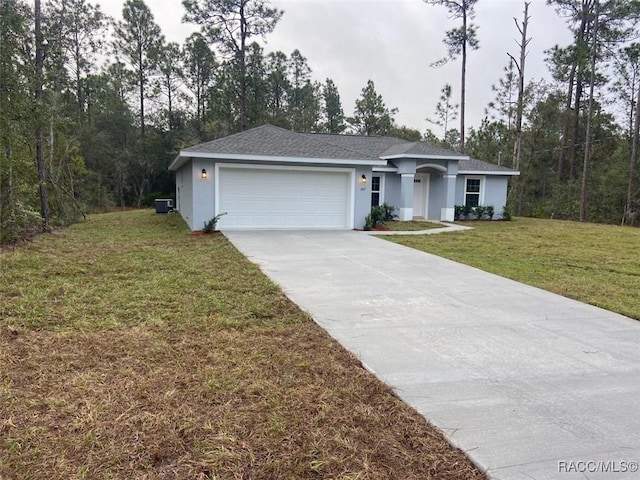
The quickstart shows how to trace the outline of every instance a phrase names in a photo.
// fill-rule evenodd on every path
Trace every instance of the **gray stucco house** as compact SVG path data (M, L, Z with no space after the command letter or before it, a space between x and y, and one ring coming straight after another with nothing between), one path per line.
M400 221L418 218L453 221L455 205L493 205L498 216L506 203L508 179L519 172L493 164L473 159L453 151L391 137L300 133L269 125L265 125L182 150L169 167L176 175L176 207L192 230L202 229L204 223L220 213L227 212L218 222L219 229L281 229L362 228L371 207L385 202L397 207Z

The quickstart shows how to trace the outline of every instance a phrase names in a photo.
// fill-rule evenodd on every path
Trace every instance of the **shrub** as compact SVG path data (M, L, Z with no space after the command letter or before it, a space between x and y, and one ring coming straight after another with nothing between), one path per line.
M512 218L510 210L507 205L503 207L502 219L505 221L511 221Z
M474 206L473 213L478 221L479 220L482 219L482 218L486 211L486 207L482 206L483 205L479 205L475 207Z
M468 205L464 205L462 208L462 216L464 219L468 219L474 208Z
M211 233L215 231L216 230L216 226L218 221L222 216L227 214L227 212L225 212L217 215L208 221L204 222L203 233Z
M385 202L380 206L383 210L383 222L392 221L396 218L399 216L395 214L396 208L396 207L392 205L390 205Z
M485 213L489 218L490 220L493 219L494 215L495 215L495 211L494 207L490 205L490 206L485 207Z
M462 205L455 205L454 208L454 220L460 220L463 214L464 206Z
M364 230L370 230L376 227L382 223L385 217L385 210L383 206L372 206L370 213L365 217L365 221Z

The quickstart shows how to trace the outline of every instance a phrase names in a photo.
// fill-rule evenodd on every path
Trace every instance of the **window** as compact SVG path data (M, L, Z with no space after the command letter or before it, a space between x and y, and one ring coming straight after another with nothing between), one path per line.
M481 178L466 178L465 189L465 206L475 207L480 205L481 193Z
M372 176L371 181L371 206L377 206L381 204L382 180L381 176Z

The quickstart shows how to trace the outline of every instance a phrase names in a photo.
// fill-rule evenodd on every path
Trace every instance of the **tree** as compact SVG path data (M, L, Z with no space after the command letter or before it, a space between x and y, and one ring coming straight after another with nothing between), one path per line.
M200 33L193 33L187 39L183 51L185 67L185 83L195 98L196 108L196 118L198 122L203 122L206 114L206 99L213 80L216 64L214 53L211 51L204 38Z
M437 125L443 128L443 138L447 137L449 121L453 121L457 116L458 104L452 104L451 97L452 99L452 89L450 84L445 84L441 91L441 95L439 101L436 105L436 119L434 120L427 118L428 121Z
M257 42L253 42L248 46L247 63L247 120L250 127L258 126L265 123L268 115L267 108L268 95L267 92L266 67L264 59L263 50Z
M628 119L629 138L631 143L631 148L628 171L627 192L626 201L622 219L622 223L633 218L638 207L636 184L636 166L638 162L638 153L640 137L640 44L633 43L619 51L615 58L615 68L618 78L613 87L613 91L618 94L624 103L625 115Z
M43 39L41 25L42 25L41 0L35 0L34 16L35 24L35 86L34 90L37 113L36 124L36 162L38 174L38 187L40 202L40 209L42 220L42 228L44 232L50 228L50 214L48 194L46 179L43 145L43 121L42 116L44 108L43 99L43 74L44 52Z
M248 40L255 36L263 37L272 31L284 12L280 10L268 7L268 0L183 0L183 5L187 11L182 21L195 23L200 25L204 36L210 44L218 46L225 57L230 60L237 72L238 84L237 94L240 110L240 127L243 131L248 127L247 104L247 87L248 83L246 57Z
M50 12L50 23L56 25L56 35L60 41L58 46L61 51L62 60L69 70L75 84L75 91L77 106L78 123L81 122L85 107L85 85L87 77L95 67L96 57L103 49L104 45L103 39L106 33L109 19L100 9L98 5L94 6L83 0L50 0L48 7Z
M477 36L477 28L472 22L474 15L474 7L478 0L424 0L427 4L445 6L452 18L462 20L462 27L452 29L446 32L444 42L448 50L448 58L436 63L435 65L446 63L450 59L454 59L461 55L461 89L460 112L460 142L459 151L465 153L465 111L466 77L467 47L475 50L479 48Z
M530 18L528 14L529 2L524 2L524 12L522 25L518 24L517 20L513 18L517 28L521 35L521 39L519 44L520 50L520 57L519 62L510 55L513 62L516 66L518 70L518 95L516 116L515 123L515 137L513 151L513 168L517 170L519 169L521 153L522 124L525 89L525 64L527 53L527 47L531 39L527 37L527 31L528 23Z
M397 113L397 108L389 109L385 104L381 96L376 92L373 80L368 80L367 84L362 90L360 99L356 99L355 105L354 116L348 120L355 129L358 134L367 135L388 135L394 124L393 116Z
M345 118L341 104L340 96L336 84L328 77L322 87L323 107L324 119L323 130L329 133L340 134L346 129Z
M272 52L268 55L267 66L268 100L268 111L269 121L273 124L285 128L290 128L289 121L287 117L287 93L291 88L287 73L288 58L281 50L276 52Z
M296 48L289 57L289 90L287 94L288 99L289 117L292 129L298 131L310 131L315 129L320 115L319 86L312 83L310 79L311 70L306 59Z
M121 53L134 72L138 89L140 130L142 138L146 135L145 116L145 99L149 96L148 85L151 77L156 71L163 41L160 29L154 20L153 14L143 0L126 0L122 11L123 21L118 22L115 29L115 39L114 46L117 52Z
M184 72L182 66L182 57L179 45L174 42L170 42L161 46L158 59L158 69L160 76L158 83L160 93L166 97L167 101L166 115L169 130L174 130L176 126L175 103L179 96L184 77Z

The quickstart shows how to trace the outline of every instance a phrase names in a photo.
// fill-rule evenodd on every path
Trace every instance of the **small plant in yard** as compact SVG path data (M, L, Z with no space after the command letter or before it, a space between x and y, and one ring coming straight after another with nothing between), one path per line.
M511 214L510 209L507 205L503 207L502 220L507 221L511 221L512 217Z
M204 223L203 232L204 233L213 233L216 229L217 222L218 222L221 217L227 214L227 212L224 212L217 215L208 221Z
M485 208L485 214L490 218L488 219L492 220L495 214L495 210L493 206L490 205Z
M462 209L462 219L467 220L468 220L473 210L473 207L469 205L464 205Z
M365 217L365 221L364 230L371 230L383 223L385 216L385 209L381 206L372 206L370 213Z
M395 219L399 217L396 213L395 215L396 208L395 206L388 204L386 202L381 205L381 207L384 211L383 222L393 221Z
M486 211L486 207L481 205L477 205L479 206L474 207L473 211L474 217L475 215L476 220L481 220L483 217Z
M456 221L460 220L463 215L464 207L463 205L455 205L454 208L454 220Z

